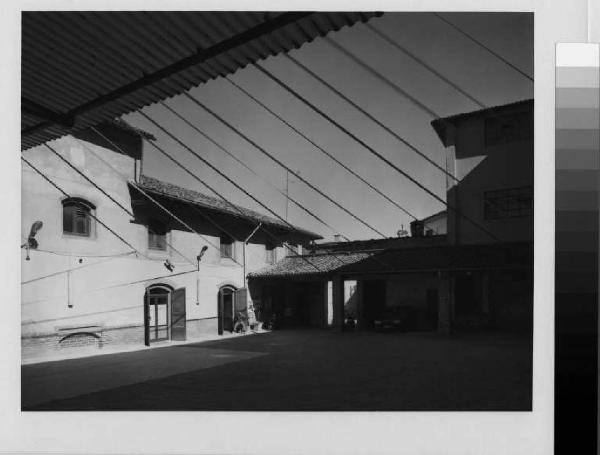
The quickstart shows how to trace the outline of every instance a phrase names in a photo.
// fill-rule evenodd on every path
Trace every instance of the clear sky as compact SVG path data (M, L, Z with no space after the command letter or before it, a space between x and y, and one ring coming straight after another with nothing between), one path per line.
M225 80L219 78L191 90L192 94L268 151L349 210L387 236L395 236L402 225L407 231L411 218L350 174ZM429 13L387 13L369 22L488 107L533 97L533 83ZM443 205L371 154L361 146L250 65L230 77L329 152L414 215L423 217L443 209ZM445 151L430 124L433 117L357 65L322 38L289 53L443 167L445 162ZM445 177L442 173L282 55L260 62L269 70L365 142L445 200ZM480 109L473 102L375 34L362 23L328 35L439 115L444 116ZM516 13L444 13L444 16L528 74L533 76L533 15ZM161 106L155 104L143 110L281 216L286 214L286 197L244 168ZM165 101L271 183L284 192L287 172L182 95ZM232 202L266 213L261 207L162 133L139 114L130 114L124 118L132 124L155 134L160 145ZM288 192L342 234L352 239L378 238L377 234L330 203L291 175ZM144 174L209 194L210 191L150 147L144 158ZM288 222L312 230L330 241L334 232L289 202Z

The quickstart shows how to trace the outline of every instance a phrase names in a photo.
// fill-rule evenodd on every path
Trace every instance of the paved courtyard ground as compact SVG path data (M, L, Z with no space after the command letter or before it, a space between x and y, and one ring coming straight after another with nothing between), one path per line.
M433 333L392 333L386 334L366 332L346 333L309 329L283 331L154 349L22 366L22 405L24 410L277 410L285 411L338 410L358 411L363 410L531 410L532 345L530 337L499 333L454 335L449 337Z

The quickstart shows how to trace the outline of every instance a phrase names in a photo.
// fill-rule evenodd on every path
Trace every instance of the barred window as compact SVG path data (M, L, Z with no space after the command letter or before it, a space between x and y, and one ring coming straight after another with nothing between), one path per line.
M220 237L220 254L221 258L229 258L233 259L234 255L234 247L233 249L234 242L232 238L227 234L223 233Z
M490 117L485 119L485 146L504 144L526 140L531 138L533 134L533 116L528 112L517 113Z
M533 191L532 187L521 187L517 188L490 191L484 192L484 218L489 220L498 219L531 216L533 212Z
M156 221L151 221L148 226L148 248L153 250L166 251L167 249L167 230L165 226L161 223Z
M91 215L96 206L80 198L69 198L62 201L63 211L63 234L74 235L85 237L90 237L92 229Z

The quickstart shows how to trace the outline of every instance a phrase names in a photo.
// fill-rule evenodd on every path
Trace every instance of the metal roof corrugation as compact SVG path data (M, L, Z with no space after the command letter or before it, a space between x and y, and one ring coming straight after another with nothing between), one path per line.
M81 12L23 12L22 17L22 97L61 115L76 114L75 131L136 110L165 98L174 96L211 79L233 73L242 67L272 55L289 51L328 33L360 21L364 22L380 14L369 12L270 12ZM184 68L158 81L91 108L88 103L183 60L250 31L256 32L251 39L239 39L199 63ZM30 148L68 133L67 127L40 128L46 121L23 113L22 120L22 149ZM253 27L271 27L257 30Z

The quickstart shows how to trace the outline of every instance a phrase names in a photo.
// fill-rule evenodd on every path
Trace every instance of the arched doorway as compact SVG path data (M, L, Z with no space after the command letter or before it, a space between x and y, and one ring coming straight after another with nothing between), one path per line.
M235 293L237 289L231 285L226 285L219 288L218 299L218 334L222 335L224 331L229 331L233 333L235 313Z
M146 290L144 301L145 331L145 344L149 345L154 342L168 340L171 338L170 321L170 314L172 287L159 284L150 286Z

